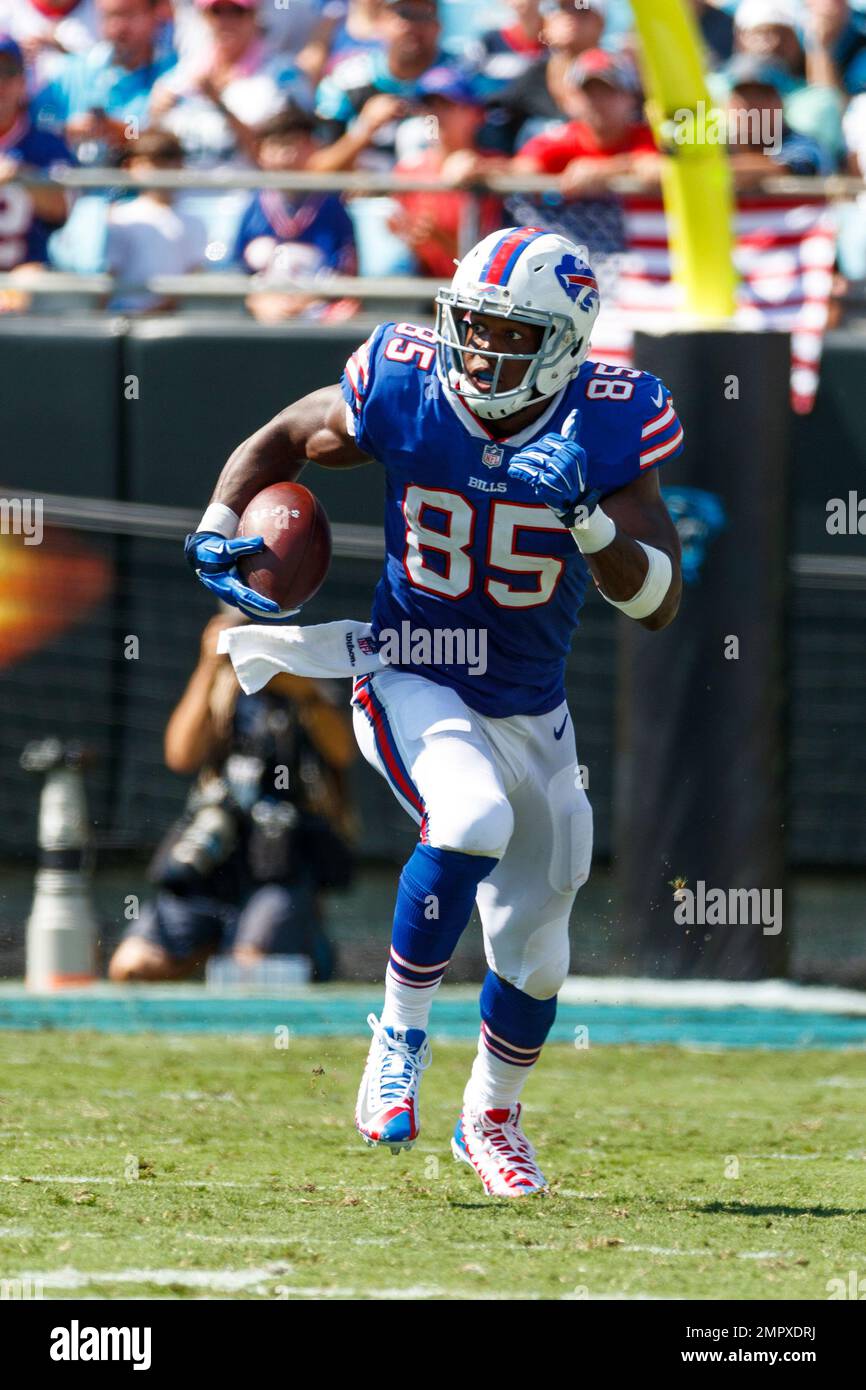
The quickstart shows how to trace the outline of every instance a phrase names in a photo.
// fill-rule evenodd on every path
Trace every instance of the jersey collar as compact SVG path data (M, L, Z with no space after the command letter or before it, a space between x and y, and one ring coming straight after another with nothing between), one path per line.
M442 381L445 396L458 419L474 437L488 441L493 441L503 446L519 448L529 443L545 430L562 399L569 383L565 384L551 399L547 409L535 420L516 434L505 436L495 435L487 427L486 422L476 415L454 389L451 380Z

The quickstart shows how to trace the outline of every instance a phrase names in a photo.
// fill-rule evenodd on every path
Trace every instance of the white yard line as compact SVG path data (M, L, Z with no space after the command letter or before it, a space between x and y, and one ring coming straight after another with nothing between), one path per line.
M301 1237L296 1230L279 1235L251 1234L219 1235L188 1231L163 1233L158 1239L175 1242L192 1241L222 1245L245 1244L277 1245L296 1244L300 1241L306 1246L313 1245L317 1248L323 1245L344 1247L347 1243L359 1246L380 1246L405 1243L405 1236L355 1238L350 1241L336 1238L317 1238L312 1242L309 1237ZM0 1227L0 1238L32 1238L48 1240L106 1240L105 1232L64 1230L38 1231L29 1226ZM154 1241L155 1237L152 1232L125 1232L124 1241ZM471 1250L477 1250L476 1243L468 1242L450 1247Z
M100 1175L8 1175L0 1175L0 1182L12 1183L24 1185L46 1183L91 1185L104 1184L121 1184L125 1186L132 1186L137 1183L143 1188L175 1186L198 1188L226 1188L241 1189L273 1186L275 1179L262 1179L245 1181L221 1180L200 1180L160 1177L129 1179L120 1177ZM314 1193L334 1191L354 1193L360 1191L367 1192L388 1190L389 1184L346 1183L342 1184L315 1184ZM301 1197L292 1191L280 1192L280 1201L306 1200L311 1193Z
M799 1154L780 1152L765 1154L743 1154L741 1158L750 1160L765 1161L783 1160L788 1161L815 1161L821 1159L831 1160L833 1156L821 1153Z
M297 1243L301 1238L295 1231L280 1235L244 1235L228 1236L189 1232L182 1232L167 1238L176 1241L186 1240L219 1245L245 1244L274 1245ZM714 1256L720 1252L711 1248L691 1249L639 1244L624 1244L613 1248L626 1253L644 1253L662 1257L679 1257L692 1258ZM0 1227L0 1237L34 1237L49 1239L104 1239L103 1233L64 1230L38 1233L28 1227ZM313 1248L324 1246L386 1247L404 1240L401 1236L357 1237L350 1240L331 1238L304 1239L303 1243ZM796 1251L735 1251L737 1259L763 1260L796 1258ZM531 1250L558 1251L563 1254L575 1253L566 1245L532 1245ZM109 1274L81 1275L88 1282L111 1282L114 1276ZM458 1242L451 1245L452 1250L478 1251L475 1242ZM57 1276L27 1275L18 1276L43 1279L47 1288L49 1279L67 1277L64 1269ZM140 1241L154 1239L150 1233L131 1233L126 1239ZM132 1282L128 1271L121 1271L117 1281ZM510 1244L507 1248L517 1250L526 1247ZM73 1287L59 1282L55 1287ZM279 1274L270 1274L269 1278L280 1278ZM166 1278L165 1282L184 1282ZM140 1282L160 1282L154 1280Z
M737 1257L743 1259L749 1259L762 1260L775 1259L796 1258L795 1252L783 1252L768 1250L769 1251L745 1252L739 1252Z
M710 1257L717 1256L720 1252L714 1249L705 1248L699 1249L682 1249L674 1247L666 1247L651 1245L625 1244L615 1248L628 1253L648 1253L654 1255L668 1257ZM761 1260L779 1258L795 1258L795 1252L762 1251L742 1251L736 1252L736 1258Z

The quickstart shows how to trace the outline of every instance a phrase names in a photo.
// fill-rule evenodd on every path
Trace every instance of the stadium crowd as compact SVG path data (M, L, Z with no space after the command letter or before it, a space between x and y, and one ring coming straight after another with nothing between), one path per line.
M503 0L476 10L458 0L0 0L0 270L111 271L117 280L109 308L129 314L172 307L144 287L152 275L229 269L258 275L246 309L260 320L350 315L357 303L268 291L268 275L449 275L467 227L474 238L511 221L554 225L588 245L613 248L621 234L620 201L611 194L611 180L630 174L648 196L658 196L661 160L644 113L639 51L627 0ZM866 11L841 0L691 0L704 41L712 100L729 115L728 138L737 187L746 191L770 171L820 177L837 171L866 176ZM261 190L104 191L71 196L54 186L22 186L20 178L63 164L124 168L143 178L155 170L367 172L437 180L442 190L381 197ZM851 279L866 279L866 199L840 205L840 268ZM556 175L556 194L475 197L469 190L488 172ZM0 289L0 311L21 312L31 303L24 290Z

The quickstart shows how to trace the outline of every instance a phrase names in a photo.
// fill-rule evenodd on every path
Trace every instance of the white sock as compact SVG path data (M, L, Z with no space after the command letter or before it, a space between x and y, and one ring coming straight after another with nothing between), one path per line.
M381 1023L396 1030L415 1028L427 1030L433 999L441 983L441 976L428 986L420 987L403 983L394 975L389 964L385 977L385 998L381 1015Z
M500 1109L511 1108L517 1104L523 1087L534 1069L534 1065L526 1066L516 1066L493 1055L485 1045L482 1033L479 1039L478 1050L464 1095L464 1102L472 1110Z

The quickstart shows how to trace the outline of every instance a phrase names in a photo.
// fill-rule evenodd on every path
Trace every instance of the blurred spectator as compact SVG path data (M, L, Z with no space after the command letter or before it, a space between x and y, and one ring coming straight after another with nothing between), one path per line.
M855 202L845 202L837 205L836 212L839 222L838 255L840 271L849 279L866 281L866 193L861 193ZM852 98L844 119L844 130L846 145L847 169L852 176L866 179L866 92Z
M146 190L134 198L114 204L109 210L106 250L106 268L119 279L118 289L109 304L111 310L128 314L169 310L175 307L174 302L140 289L153 275L182 274L199 269L203 263L207 241L205 228L200 219L173 207L176 195L172 190ZM143 176L158 170L179 169L183 162L183 153L177 136L152 127L131 144L123 163L134 174Z
M331 0L326 0L319 21L298 57L299 65L313 81L319 82L324 74L346 58L357 52L383 48L380 22L386 0Z
M484 118L483 108L464 74L444 67L431 70L421 81L419 100L434 122L435 138L426 149L396 164L394 173L440 181L449 192L409 192L396 196L399 209L392 222L392 229L412 248L420 274L450 279L462 247L461 235L471 203L470 194L457 190L505 161L477 148L477 137ZM487 195L478 201L478 220L468 241L472 243L503 225L501 199Z
M611 179L625 175L640 179L647 194L658 195L661 161L648 125L643 121L638 77L629 60L602 50L589 50L572 65L563 98L570 121L531 138L511 163L513 172L560 174L560 194L531 198L521 194L508 200L509 217L524 223L537 223L591 248L593 255L618 253L625 249L624 209L628 200L610 192Z
M252 197L243 216L234 251L234 260L259 276L308 277L330 272L349 276L357 271L353 225L338 195L313 193L294 196L278 190L262 190ZM261 126L257 133L258 164L267 171L304 171L317 147L314 117L295 104ZM357 308L355 301L327 301L309 297L272 292L251 295L246 303L252 314L263 321L273 322L302 315L330 320L345 318ZM299 247L306 254L294 254Z
M395 142L398 122L407 115L418 96L423 75L444 61L439 46L441 29L436 0L385 0L381 26L384 48L365 51L343 61L320 84L316 99L316 112L320 122L324 146L313 158L310 166L320 171L336 171L360 167L390 171L396 161Z
M343 774L356 756L350 722L317 682L288 675L277 676L259 695L242 695L228 658L215 652L219 633L238 619L218 616L204 628L199 662L165 730L165 758L169 769L182 775L199 774L185 814L159 847L150 871L158 893L128 930L110 962L109 977L116 981L178 979L189 975L208 955L230 951L239 961L252 962L273 954L301 954L309 957L314 979L326 980L334 972L334 954L324 930L320 894L323 889L348 886L353 868L347 837L349 818ZM286 768L285 787L276 787L274 768Z
M479 42L478 68L485 96L490 96L518 78L534 63L546 54L542 37L543 25L539 0L506 0L508 9L512 11L511 22L481 34Z
M582 53L598 47L604 32L607 0L586 0L586 4L576 8L574 0L544 0L542 7L543 20L541 37L548 54L529 65L522 75L502 90L491 103L486 141L509 155L551 121L563 120L565 114L563 102L569 73L573 63Z
M30 89L35 92L59 73L66 55L84 53L99 40L99 24L95 0L0 0L0 32L6 32L16 39L23 51Z
M832 85L817 85L806 80L806 55L797 29L802 10L791 0L742 0L735 14L735 50L773 66L794 78L784 95L785 120L790 128L817 143L823 149L827 168L835 167L843 149L841 121L845 103L840 94Z
M424 73L445 62L440 47L441 28L436 0L385 0L381 23L384 48L371 49L344 60L320 83L315 104L324 146L311 158L310 168L329 172L359 168L390 171L397 161L396 142L400 123L413 111ZM389 229L397 206L392 198L353 198L349 208L355 226L360 274L370 276L412 273L415 259L407 245Z
M255 126L281 109L288 94L305 106L312 103L312 87L289 59L272 54L265 44L258 26L258 0L195 0L206 21L208 41L203 52L179 65L156 86L151 106L152 117L179 136L188 163L201 168L234 162L237 155L250 164L255 159Z
M796 0L741 0L734 17L736 50L782 67L795 77L802 78L805 74L805 53L798 31L799 20L802 12Z
M709 0L691 0L707 55L708 67L716 68L729 61L733 54L734 34L734 24L732 16Z
M844 127L847 155L848 170L852 176L866 178L866 92L855 97L850 103L845 116Z
M28 109L23 54L16 42L7 35L0 35L0 272L25 274L28 270L42 269L47 259L47 238L51 231L65 222L68 214L67 196L63 190L52 187L23 188L17 182L21 175L46 169L55 164L69 164L74 161L64 142L55 134L35 128ZM0 290L0 312L21 312L29 306L29 299L24 290Z
M256 154L255 127L282 109L288 96L304 106L312 106L312 86L289 57L270 52L258 28L258 0L196 0L196 8L204 20L205 42L160 82L154 92L151 111L161 125L175 133L182 143L186 167L199 170L254 167ZM208 234L208 263L211 268L226 264L237 235L239 220L248 198L242 190L227 190L219 193L187 192L179 206L204 220Z
M174 64L175 55L165 49L166 0L95 0L102 41L80 54L66 57L57 76L35 96L34 113L39 126L63 132L82 164L107 165L116 160L127 140L134 139L147 123L149 105L154 85ZM50 240L51 261L60 269L84 273L97 271L103 266L107 226L108 194L102 193L79 196L66 226Z
M153 85L173 65L174 55L158 56L155 45L158 32L163 21L162 0L96 0L102 41L82 54L68 57L56 78L37 94L35 108L39 124L63 129L68 142L80 146L79 157L91 164L103 161L108 153L122 149L124 141L145 125Z
M866 18L861 14L855 15L846 0L806 0L806 34L807 38L806 71L810 82L835 87L848 94L866 92Z
M825 174L829 171L827 159L819 145L809 137L793 131L785 122L783 96L785 85L791 80L788 73L756 57L741 55L733 60L727 71L730 88L728 130L728 150L737 191L748 191L769 174L778 173L806 176Z
M323 253L314 245L297 241L287 241L277 247L256 277L256 289L244 300L248 311L258 322L272 324L300 318L331 323L344 321L358 312L359 301L345 298L336 300L326 298L317 286L286 288L285 281L296 282L325 281L334 274L325 265Z
M570 121L529 139L512 162L514 172L560 173L560 191L569 198L596 196L607 191L611 179L625 175L645 176L654 187L658 183L660 159L650 128L641 117L638 75L627 61L598 48L584 53L571 67L563 99Z

